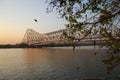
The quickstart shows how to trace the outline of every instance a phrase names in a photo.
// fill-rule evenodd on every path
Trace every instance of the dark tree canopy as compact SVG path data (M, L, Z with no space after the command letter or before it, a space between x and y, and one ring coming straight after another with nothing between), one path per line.
M107 53L106 51L106 56L103 61L107 66L108 72L113 69L116 65L120 64L120 0L47 0L48 5L47 10L49 12L56 10L60 16L68 21L68 24L66 24L66 27L70 29L70 30L73 35L77 32L79 32L81 35L84 31L84 35L81 39L77 39L73 36L66 36L69 38L73 41L75 40L79 40L79 41L83 39L89 35L91 35L89 34L95 35L99 34L102 38L106 38L106 40L100 44L105 44L102 46L106 46L108 49Z

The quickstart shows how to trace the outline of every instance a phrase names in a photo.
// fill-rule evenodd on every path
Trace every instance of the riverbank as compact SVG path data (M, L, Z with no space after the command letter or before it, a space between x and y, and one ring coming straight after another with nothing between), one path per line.
M74 44L76 45L70 44L50 44L38 45L34 45L20 44L12 44L0 45L0 48L37 48L50 47L70 47L77 46L75 47L88 46L98 46L102 44L96 44L88 43L90 44L83 43L81 44Z

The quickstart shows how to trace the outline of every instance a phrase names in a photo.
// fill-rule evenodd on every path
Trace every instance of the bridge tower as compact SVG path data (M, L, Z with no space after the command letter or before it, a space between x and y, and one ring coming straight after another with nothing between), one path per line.
M35 44L40 42L41 38L41 34L31 29L27 29L22 41L22 43L24 43L30 45Z

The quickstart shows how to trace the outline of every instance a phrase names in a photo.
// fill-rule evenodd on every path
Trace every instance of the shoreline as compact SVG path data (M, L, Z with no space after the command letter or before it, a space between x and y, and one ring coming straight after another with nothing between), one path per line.
M73 45L71 44L55 44L41 45L25 45L27 44L23 45L19 44L13 45L9 44L7 45L0 45L0 49L4 49L8 48L6 49L13 48L73 48ZM79 44L75 45L75 48L80 48L78 47L82 48L80 47L92 46L96 46L94 47L99 46L101 45L99 44L95 44L97 45L91 44Z

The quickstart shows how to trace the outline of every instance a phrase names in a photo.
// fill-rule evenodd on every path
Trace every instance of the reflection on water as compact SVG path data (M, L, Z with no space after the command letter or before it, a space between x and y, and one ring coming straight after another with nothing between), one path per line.
M95 50L89 49L77 49L73 52L71 48L66 49L60 48L39 48L34 49L31 48L27 49L0 49L0 80L76 80L79 78L103 78L107 76L105 70L105 65L100 61L102 57L99 54L95 56L94 57L93 52ZM113 72L111 75L112 77L116 76L114 77L119 80L120 78L120 69L119 67L118 69L119 65ZM99 53L103 53L105 51L101 49Z

